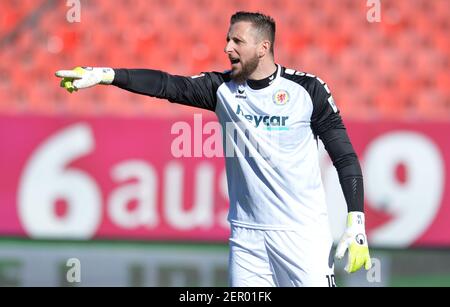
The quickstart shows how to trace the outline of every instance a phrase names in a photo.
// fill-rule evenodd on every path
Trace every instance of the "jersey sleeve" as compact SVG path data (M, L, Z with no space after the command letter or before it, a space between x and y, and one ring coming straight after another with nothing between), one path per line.
M348 135L339 111L328 87L323 81L316 77L309 77L306 88L311 97L313 105L313 110L311 118L311 126L314 134L321 139L338 173L340 182L347 205L349 211L364 211L364 192L362 172L359 161Z
M224 74L216 72L203 73L197 76L191 77L172 75L162 71L146 69L114 69L115 73L115 78L112 84L118 87L129 91L135 93L168 100L172 102L214 111L216 106L217 100L216 92L218 88L224 81Z

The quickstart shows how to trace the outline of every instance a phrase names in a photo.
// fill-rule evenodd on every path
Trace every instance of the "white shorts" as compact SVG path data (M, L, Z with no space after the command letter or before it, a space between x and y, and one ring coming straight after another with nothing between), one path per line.
M270 287L274 286L283 287L309 286L316 287L328 287L335 286L334 275L334 264L332 250L332 240L331 235L310 234L306 236L296 231L285 231L263 230L231 226L229 266L229 286L234 287Z

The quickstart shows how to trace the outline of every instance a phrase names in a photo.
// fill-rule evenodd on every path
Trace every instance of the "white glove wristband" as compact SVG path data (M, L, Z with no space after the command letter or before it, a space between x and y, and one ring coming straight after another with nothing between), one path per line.
M113 80L114 80L115 74L114 70L111 68L94 68L102 71L102 81L99 83L103 84L108 85L112 84Z
M345 269L348 273L358 271L363 266L368 270L371 266L371 262L368 247L367 238L365 232L365 218L364 213L354 211L348 213L347 220L347 227L338 244L336 251L336 258L341 260L348 249L348 260Z

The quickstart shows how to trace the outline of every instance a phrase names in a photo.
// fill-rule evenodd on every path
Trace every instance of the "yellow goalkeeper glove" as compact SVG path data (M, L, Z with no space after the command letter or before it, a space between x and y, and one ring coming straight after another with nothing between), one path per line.
M358 271L363 265L366 270L370 269L372 265L365 231L365 218L364 213L354 211L348 213L347 220L347 227L337 246L335 257L339 260L343 258L347 249L348 249L348 260L344 270L350 273Z
M88 88L94 86L98 84L105 84L107 85L112 83L114 79L115 75L114 70L110 68L84 67L77 67L71 70L60 70L55 73L56 77L63 78L60 84L60 86L66 89L70 93L71 93L80 89Z

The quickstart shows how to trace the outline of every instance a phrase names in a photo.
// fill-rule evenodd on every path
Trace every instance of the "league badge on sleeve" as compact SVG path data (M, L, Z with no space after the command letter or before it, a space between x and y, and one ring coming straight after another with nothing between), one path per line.
M339 112L338 111L337 107L334 100L333 96L330 96L328 99L328 101L334 112L335 113Z

